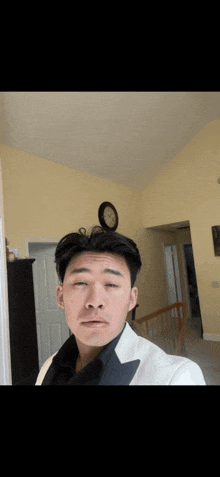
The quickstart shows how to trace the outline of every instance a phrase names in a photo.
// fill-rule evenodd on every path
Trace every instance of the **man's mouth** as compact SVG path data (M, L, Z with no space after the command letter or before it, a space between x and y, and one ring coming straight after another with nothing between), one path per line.
M107 321L101 318L99 319L88 318L88 319L82 321L81 323L83 326L92 327L105 327L108 323Z
M95 321L88 321L86 322L82 322L82 325L89 328L100 328L105 327L109 324L107 322Z

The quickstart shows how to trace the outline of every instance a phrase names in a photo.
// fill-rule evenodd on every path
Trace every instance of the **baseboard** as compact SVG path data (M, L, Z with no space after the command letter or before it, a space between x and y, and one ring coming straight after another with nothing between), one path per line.
M220 341L220 335L218 334L203 333L203 339L209 341Z

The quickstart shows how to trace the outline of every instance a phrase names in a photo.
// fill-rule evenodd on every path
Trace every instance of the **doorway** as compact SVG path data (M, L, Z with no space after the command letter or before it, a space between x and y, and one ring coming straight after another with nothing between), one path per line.
M70 335L69 329L66 323L64 311L57 306L56 299L56 285L59 284L54 261L56 243L36 243L28 243L29 257L35 259L33 266L33 275L35 302L35 306L37 327L38 351L40 368L47 359L53 354L58 351L63 344Z
M183 248L185 263L187 282L189 299L191 311L191 316L190 321L192 326L197 329L201 337L203 337L203 329L202 324L200 307L198 291L196 276L194 260L193 253L192 244L183 244Z

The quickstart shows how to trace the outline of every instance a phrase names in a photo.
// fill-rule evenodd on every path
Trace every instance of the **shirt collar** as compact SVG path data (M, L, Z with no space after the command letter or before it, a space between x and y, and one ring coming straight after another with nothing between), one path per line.
M105 346L96 357L97 359L101 360L103 365L105 365L107 362L112 351L113 350L114 350L124 330L125 326L125 323L124 326L121 332L118 334L116 338L115 338L106 345Z

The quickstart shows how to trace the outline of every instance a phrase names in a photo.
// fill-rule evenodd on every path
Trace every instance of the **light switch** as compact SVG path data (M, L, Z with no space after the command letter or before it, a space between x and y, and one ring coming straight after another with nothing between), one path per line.
M9 248L9 251L14 253L15 257L19 258L18 257L19 252L18 248Z
M219 282L212 282L212 287L215 288L219 288Z

